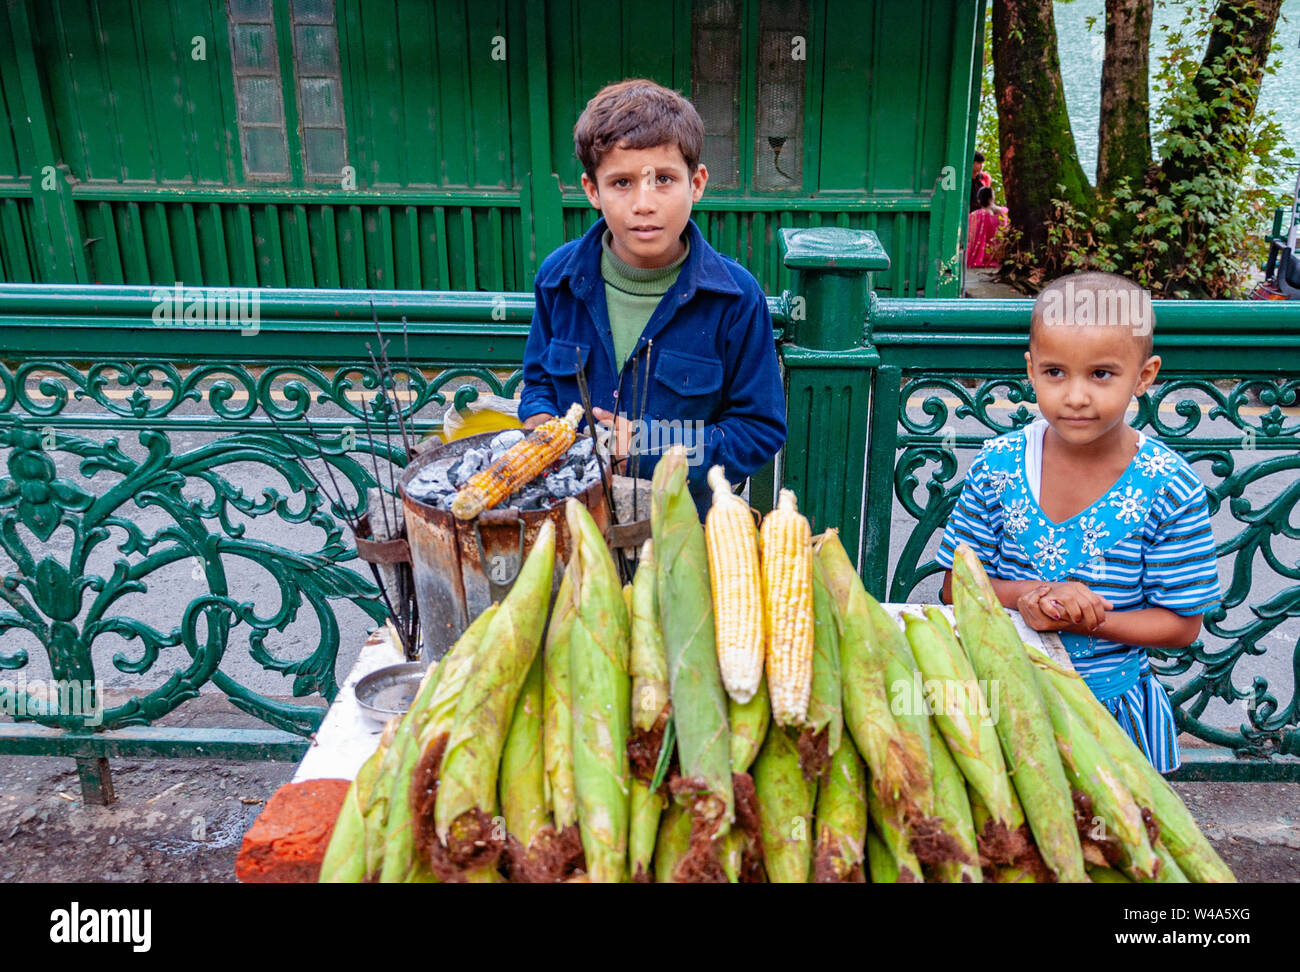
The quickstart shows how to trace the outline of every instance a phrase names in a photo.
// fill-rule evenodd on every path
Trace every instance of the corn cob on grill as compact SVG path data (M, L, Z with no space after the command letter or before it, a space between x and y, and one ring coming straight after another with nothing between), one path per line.
M511 447L495 463L475 475L460 489L452 504L452 512L458 519L468 520L491 508L534 479L551 464L565 454L575 441L577 425L582 415L582 405L574 403L563 417L551 419L536 428L522 441Z
M761 677L764 655L764 626L757 530L747 504L733 492L721 466L713 466L708 472L708 481L713 491L713 500L706 519L706 536L719 663L725 689L734 701L742 705L754 698Z

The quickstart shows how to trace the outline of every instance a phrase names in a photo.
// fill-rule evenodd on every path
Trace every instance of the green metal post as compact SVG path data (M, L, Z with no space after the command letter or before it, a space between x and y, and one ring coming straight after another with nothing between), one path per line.
M880 359L865 328L872 272L888 270L891 260L873 232L823 226L819 228L782 228L780 238L784 264L794 272L794 288L790 296L791 318L782 348L789 431L783 461L783 485L794 490L815 531L837 526L848 554L856 560L860 544L871 376Z

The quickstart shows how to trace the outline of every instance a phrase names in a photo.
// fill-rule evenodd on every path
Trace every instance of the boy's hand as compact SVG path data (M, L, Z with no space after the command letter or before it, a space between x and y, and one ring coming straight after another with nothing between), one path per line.
M629 454L630 446L633 436L633 424L624 416L617 416L607 410L593 407L592 412L598 423L607 431L610 454L616 459L625 457Z
M552 413L537 413L524 420L523 425L526 430L532 430L555 417Z
M1107 611L1114 608L1113 604L1077 581L1039 585L1019 597L1017 607L1029 628L1038 631L1069 631L1077 633L1089 633L1104 623Z

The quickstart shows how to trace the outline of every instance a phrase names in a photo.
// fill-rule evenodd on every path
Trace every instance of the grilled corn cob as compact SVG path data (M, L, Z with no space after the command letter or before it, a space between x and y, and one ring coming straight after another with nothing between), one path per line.
M721 466L715 465L709 470L708 481L713 490L713 500L706 519L706 536L718 656L724 685L732 700L743 705L753 698L761 678L765 650L762 583L760 573L757 530L747 504L733 492Z
M810 526L806 518L799 514L794 493L784 489L780 492L778 506L764 518L761 530L763 591L767 630L766 666L774 720L778 725L802 726L806 720L812 687L814 623L812 584L812 555Z
M486 469L476 474L460 489L452 503L452 512L458 519L468 520L491 508L534 479L546 468L565 454L575 441L577 425L582 415L582 406L576 403L571 405L565 416L549 420L536 428L522 441L515 444Z

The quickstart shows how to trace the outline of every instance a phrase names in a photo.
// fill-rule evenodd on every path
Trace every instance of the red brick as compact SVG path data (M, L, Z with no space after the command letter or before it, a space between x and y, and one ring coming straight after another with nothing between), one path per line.
M350 784L346 779L318 779L284 785L271 797L264 809L245 835L235 866L237 879L246 883L312 883L318 880L320 867L339 812Z

